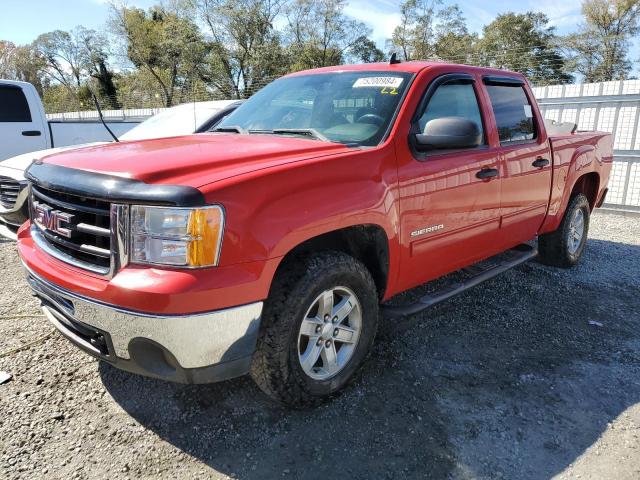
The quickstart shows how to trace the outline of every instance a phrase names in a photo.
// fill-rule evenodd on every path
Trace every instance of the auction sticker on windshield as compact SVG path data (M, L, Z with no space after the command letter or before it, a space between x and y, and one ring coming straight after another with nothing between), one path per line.
M404 78L396 77L382 76L380 77L368 77L358 78L353 85L353 88L382 88L386 87L397 88L402 84Z

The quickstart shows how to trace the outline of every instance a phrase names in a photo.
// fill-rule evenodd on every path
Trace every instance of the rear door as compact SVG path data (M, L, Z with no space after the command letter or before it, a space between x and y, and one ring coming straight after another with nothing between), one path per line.
M551 154L545 131L538 123L537 107L523 81L515 78L484 77L483 81L485 85L494 115L500 143L501 157L504 168L502 179L501 206L501 229L504 238L511 246L533 239L537 233L545 217L550 194L551 182Z
M0 161L20 154L47 148L47 138L44 129L49 127L43 124L43 119L36 115L32 116L28 102L24 92L20 86L11 84L0 83Z

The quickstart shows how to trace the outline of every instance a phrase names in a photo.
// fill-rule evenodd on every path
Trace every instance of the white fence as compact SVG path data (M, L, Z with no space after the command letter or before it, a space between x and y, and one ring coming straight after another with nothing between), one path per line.
M167 108L140 108L138 109L108 110L102 110L103 116L105 120L114 121L141 121L166 109ZM99 121L99 116L97 110L88 110L86 111L75 111L56 113L51 113L46 115L48 120L53 121L90 121Z
M533 89L544 117L555 121L576 123L579 130L597 130L611 132L614 138L614 161L606 203L608 207L640 211L640 134L638 127L640 120L640 80L625 80L599 83L537 87Z

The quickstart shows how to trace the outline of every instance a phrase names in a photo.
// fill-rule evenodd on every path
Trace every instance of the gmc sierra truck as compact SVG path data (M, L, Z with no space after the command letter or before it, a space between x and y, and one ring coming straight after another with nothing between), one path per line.
M500 70L439 63L393 61L388 64L350 65L300 72L283 77L262 89L226 118L212 133L105 145L60 153L33 163L25 174L30 183L30 220L18 231L18 247L31 287L42 302L45 315L71 342L98 358L130 372L186 383L214 382L250 373L262 390L275 399L293 407L317 403L346 386L371 350L379 319L414 314L536 256L549 265L569 267L578 262L585 248L591 212L603 203L612 160L611 134L574 131L549 137L527 81L521 75ZM391 298L407 290L461 269L458 280L408 305Z

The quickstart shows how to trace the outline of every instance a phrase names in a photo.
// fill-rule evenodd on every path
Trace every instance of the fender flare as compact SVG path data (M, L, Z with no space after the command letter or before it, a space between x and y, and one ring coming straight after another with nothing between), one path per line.
M556 214L548 217L541 228L540 233L548 233L557 229L562 219L571 198L571 195L580 179L589 174L596 173L600 178L599 167L603 161L597 157L597 149L592 145L580 145L573 153L569 164L565 167L554 170L554 175L563 175L563 171L565 172L564 185L559 207ZM556 188L557 182L563 182L562 178L558 180L554 179L552 188Z
M381 222L369 221L360 221L356 222L350 222L338 225L332 223L327 225L328 228L322 231L318 230L311 231L306 229L300 232L292 232L302 234L297 236L294 243L291 236L284 237L274 249L278 251L277 262L275 269L276 273L286 257L304 245L312 242L317 239L327 238L335 235L333 238L343 232L361 227L368 228L372 227L379 231L384 238L380 238L380 242L384 242L386 251L386 279L383 291L388 291L389 286L394 282L399 272L400 254L399 236L388 228ZM362 260L366 264L369 262Z
M599 190L599 179L600 175L597 167L603 163L601 159L597 157L597 152L595 147L591 145L583 145L576 149L572 157L567 174L566 188L563 194L562 211L566 210L572 194L578 182L586 175L594 173L598 176L598 184L596 188L596 196Z

